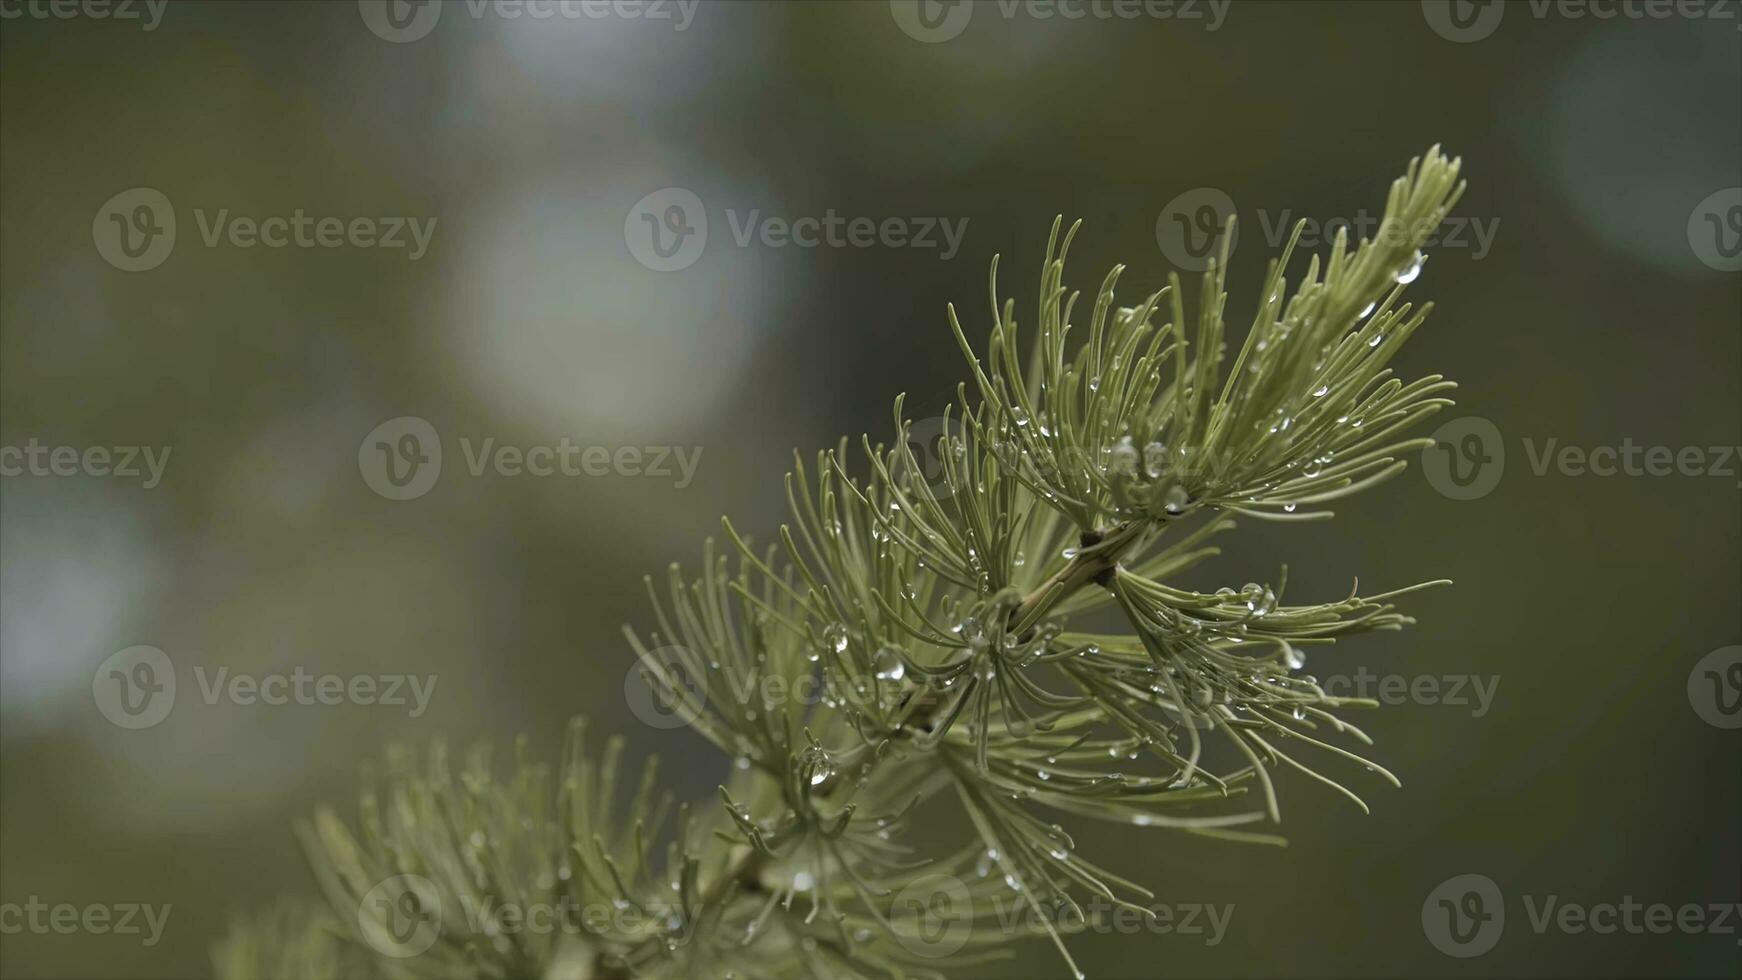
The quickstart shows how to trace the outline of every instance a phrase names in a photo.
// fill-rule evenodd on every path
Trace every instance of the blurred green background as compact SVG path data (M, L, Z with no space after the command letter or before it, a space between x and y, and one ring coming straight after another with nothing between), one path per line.
M1742 902L1738 812L1742 733L1704 720L1689 682L1703 656L1741 641L1738 476L1600 476L1531 467L1544 445L1714 447L1742 444L1742 283L1725 253L1742 241L1742 197L1707 199L1742 182L1742 20L1727 16L1574 16L1572 7L1296 2L1162 7L1175 16L1042 16L1051 6L984 4L926 37L897 3L705 3L687 19L507 16L508 8L448 4L425 37L385 39L357 3L170 3L153 25L7 0L0 39L0 445L173 446L164 480L10 475L0 481L0 902L172 904L163 937L0 934L0 972L10 977L199 976L230 915L312 887L288 827L320 801L352 801L360 765L389 740L505 738L524 731L552 755L572 713L664 756L674 790L707 801L724 764L693 732L647 729L625 707L623 622L645 623L641 574L694 558L721 515L765 535L780 522L789 453L888 429L891 397L906 390L914 417L936 415L966 373L942 315L951 300L984 337L986 264L1001 251L1003 288L1032 323L1033 279L1053 215L1085 218L1068 281L1087 290L1123 261L1127 301L1166 279L1164 213L1182 192L1214 187L1240 210L1230 320L1247 318L1279 222L1376 214L1403 163L1437 141L1466 160L1468 234L1435 250L1412 295L1441 304L1401 366L1459 380L1461 415L1492 421L1507 453L1500 481L1476 500L1439 492L1421 470L1345 504L1331 524L1245 526L1205 579L1237 586L1289 564L1291 598L1313 601L1445 576L1458 585L1412 598L1419 627L1338 645L1308 669L1497 683L1487 708L1420 697L1361 718L1404 789L1367 785L1371 817L1303 779L1285 779L1283 851L1104 828L1082 839L1089 856L1156 887L1160 901L1235 904L1227 937L1091 935L1072 944L1090 977L1739 975L1739 936L1536 933L1523 902ZM434 673L429 708L206 705L191 673ZM458 440L703 448L695 478L470 476ZM292 215L414 217L438 222L427 249L207 247L197 217ZM835 214L966 222L959 249L770 246L732 234L751 211L788 220ZM92 675L112 653L142 643L167 651L182 685L171 717L139 732L112 725L94 705ZM1508 897L1506 935L1485 956L1447 957L1424 936L1423 902L1441 881L1469 872L1491 876ZM386 500L361 478L358 445L382 421L409 414L442 433L442 478L417 500ZM179 223L174 252L150 271L122 272L98 251L105 201L136 186L163 192ZM706 250L686 269L659 273L631 254L632 208L668 186L694 191L710 219ZM983 976L1066 975L1039 944Z

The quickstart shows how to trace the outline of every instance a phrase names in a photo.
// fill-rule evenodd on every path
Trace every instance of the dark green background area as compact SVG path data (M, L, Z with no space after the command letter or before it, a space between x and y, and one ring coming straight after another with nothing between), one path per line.
M1491 36L1465 44L1438 35L1418 2L1235 3L1222 21L1007 18L984 4L958 39L926 45L902 33L886 3L705 3L686 31L643 21L516 22L450 7L429 38L390 45L366 29L355 3L173 3L155 31L114 21L0 20L0 444L173 445L165 482L9 477L0 482L0 902L173 903L167 935L152 949L122 937L0 935L0 974L19 976L200 976L229 916L311 888L289 824L323 800L349 805L361 765L389 740L531 737L551 755L573 713L662 755L674 790L707 801L725 764L694 732L648 730L625 707L623 622L646 623L641 574L695 558L723 512L764 538L780 523L789 453L890 429L889 403L905 390L913 416L937 415L966 373L942 310L955 301L973 337L985 336L987 262L1002 252L1002 287L1029 324L1041 251L1054 214L1085 219L1067 280L1089 291L1120 261L1127 303L1166 281L1156 217L1182 191L1218 187L1241 209L1229 318L1241 336L1283 211L1321 220L1381 209L1388 180L1433 142L1463 157L1470 187L1457 212L1498 228L1490 250L1437 249L1411 295L1439 305L1400 367L1457 379L1460 415L1490 419L1505 438L1506 473L1490 495L1462 502L1436 492L1419 470L1343 504L1329 524L1243 526L1198 582L1237 586L1288 565L1294 602L1447 577L1457 585L1410 598L1419 626L1313 652L1310 672L1499 679L1493 707L1405 703L1360 718L1404 789L1360 782L1371 816L1308 780L1283 778L1285 850L1205 843L1164 832L1091 828L1077 838L1089 856L1156 888L1160 903L1234 903L1222 944L1180 935L1083 936L1072 946L1090 977L1738 975L1739 937L1536 934L1523 902L1742 902L1738 824L1741 732L1707 725L1689 704L1688 676L1703 655L1742 641L1739 477L1534 473L1529 449L1557 445L1735 446L1742 441L1742 278L1704 266L1689 243L1689 215L1712 192L1742 184L1742 20L1573 18L1514 3ZM204 705L192 666L439 675L431 710ZM203 247L193 210L239 214L414 215L439 219L430 253ZM502 442L704 446L697 480L468 477L459 437ZM959 255L914 249L737 247L727 213L945 218L968 223ZM164 648L182 671L176 713L140 733L111 726L92 706L90 675L110 653L140 643ZM378 422L401 414L428 418L446 440L443 479L418 501L384 501L358 476L357 445ZM161 189L178 208L177 250L151 272L116 271L93 248L91 218L112 194L138 185ZM694 189L710 211L708 250L688 270L655 273L624 246L623 219L641 196L668 185ZM1451 959L1424 938L1421 904L1438 883L1465 872L1489 875L1508 897L1505 937L1484 957ZM1039 943L985 976L1065 976L1052 951Z

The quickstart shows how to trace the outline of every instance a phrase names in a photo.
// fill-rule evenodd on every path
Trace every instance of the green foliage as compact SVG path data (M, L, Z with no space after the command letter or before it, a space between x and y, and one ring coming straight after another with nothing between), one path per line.
M838 446L787 477L792 520L767 547L725 525L731 548L705 547L699 577L650 582L656 629L628 635L652 686L731 761L719 806L675 807L647 767L623 817L614 817L620 741L593 760L577 729L556 771L519 755L505 782L478 753L455 776L439 747L423 762L395 754L383 786L364 795L357 833L326 812L301 831L332 913L281 908L238 930L215 955L222 975L453 977L922 976L1001 951L1012 937L994 916L1015 907L1071 961L1063 940L1087 900L1141 908L1152 893L1090 861L1052 815L1274 844L1260 826L1281 819L1273 773L1297 769L1365 806L1328 768L1396 781L1356 751L1367 739L1338 713L1373 703L1330 696L1302 669L1307 648L1411 622L1392 603L1411 589L1297 605L1285 604L1286 578L1201 594L1168 583L1207 557L1238 515L1281 522L1329 517L1322 505L1394 477L1427 442L1406 433L1449 402L1439 376L1403 382L1387 366L1429 313L1401 301L1424 261L1418 249L1459 195L1458 164L1433 149L1393 184L1377 241L1337 242L1289 285L1293 239L1262 282L1254 322L1228 364L1223 254L1189 303L1178 277L1133 308L1115 305L1116 267L1096 291L1086 325L1072 324L1079 295L1063 286L1065 258L1077 229L1053 228L1026 355L1011 301L999 301L993 264L990 343L977 355L952 307L949 320L972 370L935 444L914 435L897 400L894 445ZM910 825L954 801L976 833L954 854L916 854ZM967 904L961 940L940 953L923 910L942 883ZM561 929L476 913L504 909L572 909ZM424 919L409 941L394 916ZM1123 628L1107 634L1083 625L1117 618Z

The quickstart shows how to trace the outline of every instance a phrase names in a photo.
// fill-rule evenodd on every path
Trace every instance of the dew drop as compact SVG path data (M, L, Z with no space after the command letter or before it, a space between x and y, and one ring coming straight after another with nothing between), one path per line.
M1259 616L1267 615L1274 610L1276 601L1274 593L1268 588L1257 583L1249 583L1242 588L1242 596L1249 611Z
M873 669L878 680L894 682L902 680L905 674L905 667L904 662L897 651L893 647L884 646L878 651L873 660Z
M1184 512L1189 502L1189 495L1183 486L1175 484L1166 491L1163 498L1164 509L1170 515L1178 515Z
M1147 444L1143 451L1143 462L1145 474L1151 479L1159 478L1166 469L1167 447L1159 441L1154 441Z
M1395 280L1400 284L1407 284L1413 282L1419 277L1426 259L1421 251L1417 250L1406 264L1396 273Z
M989 849L977 857L975 868L977 874L981 877L988 876L994 864L998 859L997 849Z
M1138 453L1130 436L1124 436L1111 448L1111 469L1116 473L1131 476L1136 476L1139 461Z

